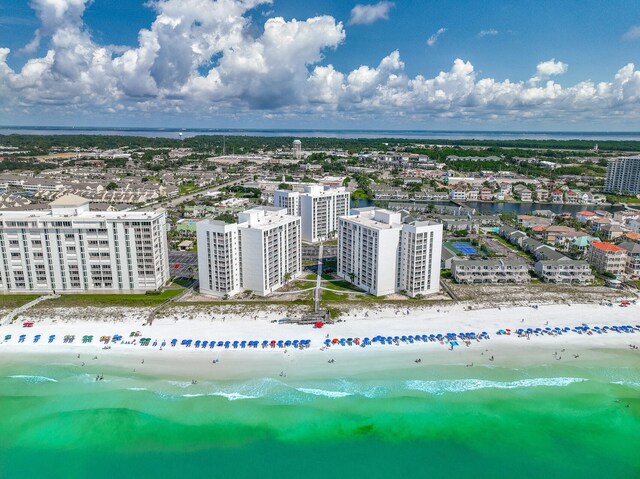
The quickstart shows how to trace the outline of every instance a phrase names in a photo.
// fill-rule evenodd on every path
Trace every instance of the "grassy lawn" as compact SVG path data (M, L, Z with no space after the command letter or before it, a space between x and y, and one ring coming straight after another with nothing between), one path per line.
M149 307L158 306L169 298L179 295L184 290L181 288L177 289L167 289L158 295L134 294L62 294L60 298L46 301L35 306L37 308L42 307L46 308L57 307L86 307L90 306L97 307Z
M344 294L340 294L332 291L322 290L322 301L344 301L348 300L349 296L350 295Z
M193 183L184 183L179 186L179 194L182 195L190 193L198 189L198 187Z
M187 278L177 278L175 280L174 278L172 285L170 286L176 287L174 286L183 287L188 287L193 281L193 279Z
M0 297L0 309L14 309L23 305L39 297L41 294L2 294Z
M613 195L606 195L607 201L607 202L612 203L633 203L635 204L640 203L640 198L634 197L623 196Z

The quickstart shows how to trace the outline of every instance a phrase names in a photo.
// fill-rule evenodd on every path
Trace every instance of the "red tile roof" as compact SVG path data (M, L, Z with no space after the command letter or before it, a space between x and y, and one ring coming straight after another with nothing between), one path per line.
M625 251L624 249L614 244L606 242L594 241L591 244L591 246L604 251L611 252L616 252Z

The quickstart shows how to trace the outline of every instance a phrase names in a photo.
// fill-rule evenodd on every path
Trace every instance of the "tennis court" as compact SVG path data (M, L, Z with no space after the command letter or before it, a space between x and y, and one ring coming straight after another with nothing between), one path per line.
M452 246L456 249L461 253L465 255L474 255L478 253L478 252L474 247L467 243L452 243Z

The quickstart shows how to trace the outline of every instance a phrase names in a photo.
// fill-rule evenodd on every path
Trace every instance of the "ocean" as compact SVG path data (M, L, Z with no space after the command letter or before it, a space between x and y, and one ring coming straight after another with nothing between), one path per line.
M0 366L0 478L236 477L325 477L412 478L469 477L640 478L640 368L596 368L565 365L520 369L455 366L394 371L384 375L289 381L286 377L260 378L238 382L174 381L148 376L139 376L113 369L104 371L105 381L95 381L95 374L71 364L40 365L13 363Z
M609 140L632 141L640 140L640 132L603 132L591 131L587 132L571 131L494 131L472 130L382 130L354 129L239 129L207 128L147 128L125 127L62 127L40 126L0 126L0 135L19 134L48 135L105 135L136 136L166 138L186 138L203 135L249 136L317 138L391 138L412 139L479 140L516 140L520 139L545 140L578 140L601 141Z

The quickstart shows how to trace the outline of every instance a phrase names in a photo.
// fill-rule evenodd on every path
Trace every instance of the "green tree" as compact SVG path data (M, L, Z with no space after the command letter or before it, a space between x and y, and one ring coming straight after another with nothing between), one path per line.
M106 190L109 191L115 190L119 188L118 184L112 181L106 186Z

